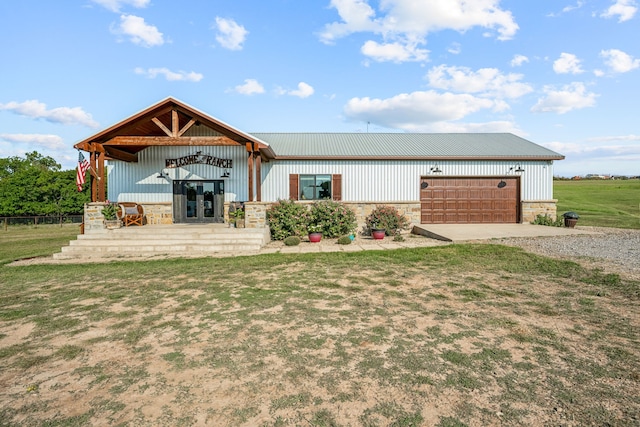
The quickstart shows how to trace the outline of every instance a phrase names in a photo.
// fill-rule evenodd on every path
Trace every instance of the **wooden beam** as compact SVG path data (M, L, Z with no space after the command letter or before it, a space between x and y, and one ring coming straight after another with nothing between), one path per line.
M98 155L98 173L99 177L98 182L98 201L102 202L106 201L105 168L105 153L101 151Z
M196 119L192 119L179 131L177 136L180 137L191 127L196 123Z
M153 117L152 120L152 122L156 124L167 136L172 137L172 131L165 126L157 117Z
M93 173L95 174L91 174L90 183L91 181L91 201L96 202L97 200L99 176L97 168L97 164L96 159L97 154L92 150L89 154L90 158L91 169L96 172Z
M253 159L254 161L253 153L249 153L248 157L248 201L254 201L253 196L253 191L254 181L253 174L254 170L253 165Z
M235 146L242 144L225 136L188 137L181 137L177 138L169 137L160 137L152 136L148 137L142 136L117 136L103 143L106 146L138 146L142 147L153 146L195 146L199 145L208 146Z
M138 163L138 155L130 153L126 151L113 147L108 146L105 151L108 156L113 159L128 162Z
M105 151L104 147L99 143L91 143L91 146L89 151L94 152L100 153L104 153Z
M91 144L87 142L83 142L85 143L79 143L75 145L74 144L74 148L88 152L90 151Z
M174 109L172 111L172 135L169 135L175 138L177 138L179 133L179 120L178 111Z
M261 156L259 152L255 152L257 153L254 153L256 164L256 201L261 203Z

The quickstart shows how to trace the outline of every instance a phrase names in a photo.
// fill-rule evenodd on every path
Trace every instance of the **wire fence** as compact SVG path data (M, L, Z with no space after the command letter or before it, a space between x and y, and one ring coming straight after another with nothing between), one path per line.
M82 224L83 220L83 215L58 215L54 216L27 216L5 217L0 217L0 223L2 224L2 228L6 231L11 226L30 226L36 228L41 225L58 225L60 226L72 224Z

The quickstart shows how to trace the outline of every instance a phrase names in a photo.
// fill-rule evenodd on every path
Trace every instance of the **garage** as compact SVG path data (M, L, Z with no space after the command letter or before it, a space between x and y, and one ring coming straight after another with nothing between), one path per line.
M446 224L479 223L518 223L520 216L520 177L422 177L420 186L421 212L421 223Z

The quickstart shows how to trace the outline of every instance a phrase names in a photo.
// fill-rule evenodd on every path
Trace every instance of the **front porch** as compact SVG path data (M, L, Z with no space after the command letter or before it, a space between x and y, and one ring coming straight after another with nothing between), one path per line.
M171 202L138 202L143 207L144 215L144 228L148 226L170 225L175 224L173 210L173 206ZM255 229L263 229L267 228L266 219L266 211L272 203L260 202L244 202L245 219L244 224L244 228ZM106 206L106 202L93 202L85 205L83 222L84 226L84 232L89 233L97 231L105 230L104 217L101 210ZM224 224L215 224L227 228L231 223L229 213L230 206L234 202L224 202ZM138 226L132 226L127 228L133 228Z

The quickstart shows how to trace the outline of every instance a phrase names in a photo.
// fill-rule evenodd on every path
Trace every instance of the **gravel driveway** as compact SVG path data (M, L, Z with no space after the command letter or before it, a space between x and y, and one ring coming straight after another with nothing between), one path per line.
M549 256L573 259L582 262L586 261L592 265L603 269L607 272L617 273L633 279L640 280L640 230L622 229L595 227L578 227L576 228L596 232L597 234L529 238L514 238L502 239L498 242L508 245L521 247L528 251Z

